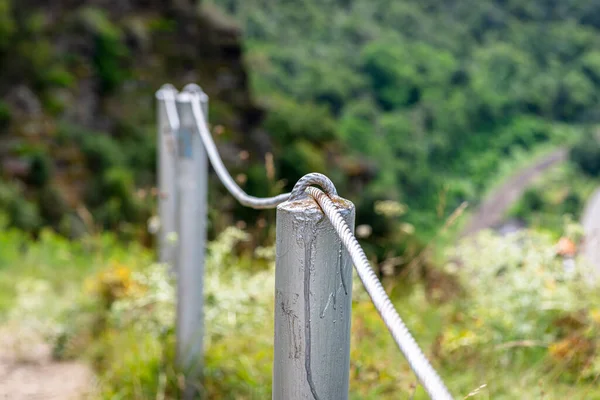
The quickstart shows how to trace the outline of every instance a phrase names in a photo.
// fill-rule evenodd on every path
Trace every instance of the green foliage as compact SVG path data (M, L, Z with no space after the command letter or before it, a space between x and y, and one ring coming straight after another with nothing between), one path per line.
M56 65L48 70L42 79L44 80L46 84L52 86L65 88L69 88L73 86L75 82L75 78L73 76L64 66Z
M289 130L298 126L299 114L313 127L328 126L334 137L326 151L351 153L369 160L378 167L372 182L359 195L383 199L395 198L409 205L408 220L418 225L420 235L429 236L463 200L476 201L490 186L490 182L505 161L520 152L534 152L550 143L563 144L569 140L565 123L596 122L599 100L598 26L590 23L577 0L560 7L529 0L522 4L472 0L458 3L406 2L359 0L323 2L312 0L273 5L264 0L211 0L240 21L246 35L253 83L258 93L273 104L274 114L265 125L277 144L278 172L292 185L300 171L289 168L290 160L301 166L301 142L291 141ZM311 104L329 106L331 116L313 112L308 116L300 111L309 108ZM340 163L325 163L328 173L351 175ZM438 197L446 196L444 213L438 214ZM581 135L581 130L574 130L571 135Z
M125 161L122 149L117 142L108 135L101 133L83 131L79 139L81 144L81 149L85 156L87 161L87 165L90 170L99 173L103 173L112 167L117 166L122 166Z
M397 36L392 39L376 40L366 45L363 51L361 68L369 79L375 98L385 111L410 106L419 103L426 94L432 94L449 84L452 72L456 67L456 61L451 53L434 48L424 43L407 43Z
M142 143L143 137L135 132L125 137L120 140L104 133L89 131L76 126L62 125L59 131L59 141L74 141L79 145L85 159L87 168L93 173L86 188L85 199L97 223L105 229L115 229L124 234L132 228L137 232L143 229L142 224L150 215L152 203L143 201L137 196L136 173L142 177L148 174L152 174L154 145L149 145ZM139 166L144 166L151 170L138 170ZM67 221L63 221L66 230Z
M149 29L154 32L172 32L176 30L176 26L177 24L175 20L166 18L158 17L160 18L151 19L148 24Z
M589 176L596 177L600 176L600 141L594 134L586 134L570 149L570 158L581 171Z
M584 282L586 264L578 261L576 274L567 273L555 255L553 241L546 235L530 232L504 238L487 233L480 235L476 243L466 241L448 250L446 270L462 282L464 296L448 298L444 304L430 304L421 285L408 292L389 281L386 285L401 316L457 398L463 398L476 389L493 399L534 398L543 390L546 399L594 398L600 394L594 380L600 371L597 356L600 321L596 286ZM136 246L122 246L109 235L70 242L45 230L36 243L17 231L0 229L0 295L0 313L18 332L23 341L33 333L54 339L56 358L84 357L97 369L99 398L180 398L180 374L174 366L174 341L175 285L165 265L151 264L152 255ZM272 362L274 250L260 247L251 258L238 256L235 248L249 236L230 227L208 246L205 283L205 332L204 393L207 398L265 398L271 393ZM350 384L350 399L394 399L399 397L428 398L422 387L413 388L415 379L355 274L353 284ZM404 210L393 203L380 203L377 211L396 216ZM258 259L268 262L267 270L253 267ZM439 290L445 287L443 279L432 285Z
M274 138L282 143L290 143L294 141L304 139L316 143L321 143L333 140L335 137L335 127L334 122L326 107L313 104L299 104L293 101L282 99L278 99L273 105L265 123L265 127L269 129L273 134Z
M488 232L479 236L477 243L466 242L451 251L453 257L462 263L460 268L450 265L461 278L468 297L456 303L455 318L458 323L445 329L439 342L443 356L449 364L461 363L466 359L477 359L481 362L498 363L514 366L530 363L531 368L545 370L545 381L561 382L574 388L585 388L585 382L593 383L594 377L599 373L596 353L598 325L599 321L595 304L596 289L586 280L591 267L584 262L577 263L576 269L570 273L563 265L562 260L556 254L550 236L526 232L502 238ZM499 394L510 392L508 388L495 387Z
M5 214L7 221L9 227L19 228L28 232L36 232L41 226L42 222L37 204L25 198L23 190L19 185L0 181L0 215Z
M40 190L38 202L40 209L40 214L44 221L54 228L58 228L60 223L69 210L61 191L56 187L51 185L47 185Z
M512 208L509 212L510 216L518 218L534 229L542 229L550 232L556 236L564 230L564 218L571 218L579 220L583 212L585 204L597 186L597 180L580 173L576 165L570 163L565 165L556 167L546 173L529 189L525 192L521 198Z
M129 170L122 168L113 168L106 171L100 178L98 182L98 186L92 188L90 192L90 202L98 208L98 219L102 221L107 229L118 227L121 222L140 222L141 205L136 202L135 197L135 188L132 174ZM100 197L97 193L101 193Z
M515 216L522 218L526 218L531 212L535 212L540 211L544 204L544 200L541 193L539 193L538 188L531 188L526 190L522 197L520 207L518 207L518 211L514 212Z
M82 285L86 277L111 264L117 262L136 268L142 265L149 265L153 255L147 250L136 244L124 246L111 234L105 234L93 237L86 236L76 241L71 241L47 229L41 230L37 240L33 242L27 233L5 226L0 220L0 246L3 250L0 254L0 317L2 321L11 311L18 320L37 321L45 324L48 329L40 333L52 336L57 333L59 315L66 311L75 303L87 304L88 294L82 291ZM37 305L35 310L17 312L13 307L18 300L28 300L26 304L32 301ZM26 290L20 293L28 299L19 299L21 283L25 283L25 288L31 283L43 288L44 294Z
M5 50L10 43L10 41L17 28L12 14L13 11L12 0L0 0L0 49Z
M122 41L120 29L110 21L109 17L105 11L101 9L93 7L87 7L80 10L80 17L84 25L91 31L95 38L95 52L92 61L98 77L100 81L103 92L108 93L112 92L123 83L128 76L128 70L124 68L124 64L128 56L128 50Z
M120 66L121 61L127 54L119 39L108 36L99 36L96 41L96 52L94 58L95 67L103 89L106 92L113 92L126 78L126 73Z
M66 359L83 351L91 358L99 373L102 399L123 396L129 398L146 398L164 394L169 398L179 398L179 372L174 367L174 319L176 307L175 286L165 265L157 264L141 268L139 264L129 265L121 261L107 265L86 280L86 300L65 311L57 339L57 354ZM270 393L270 376L272 353L269 349L270 335L261 336L255 341L237 340L236 337L248 338L259 331L267 332L265 321L271 321L273 312L271 296L265 296L267 288L274 284L273 252L263 250L257 253L256 258L268 257L269 270L253 271L245 267L251 260L241 260L233 251L238 243L247 239L248 235L232 227L221 234L218 240L209 244L206 268L205 289L205 343L211 350L207 352L205 364L205 390L208 397L235 398L251 391L265 395ZM229 356L232 349L240 356L233 359ZM246 364L253 361L262 361L256 364ZM102 321L101 325L92 321Z
M7 127L11 120L11 112L10 108L4 101L0 101L0 135L1 135L6 132L4 131L6 127Z
M49 182L52 172L53 165L51 161L46 153L41 151L37 151L30 156L30 166L29 175L27 179L28 183L35 187L40 188L44 186Z

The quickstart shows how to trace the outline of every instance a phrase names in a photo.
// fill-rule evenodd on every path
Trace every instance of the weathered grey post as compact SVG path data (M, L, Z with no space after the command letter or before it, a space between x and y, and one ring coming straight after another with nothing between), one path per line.
M192 102L208 103L208 98L197 85L188 85L177 97L177 105L180 121L179 174L178 178L179 196L179 231L177 293L177 358L179 366L184 371L186 379L185 399L195 398L197 392L196 382L201 376L203 353L203 284L207 218L207 192L208 170L207 156L199 135L192 109ZM206 110L206 104L202 109Z
M272 399L277 400L347 400L349 390L350 331L352 284L352 262L333 227L316 202L310 196L300 200L284 202L278 206L276 221L276 248L277 252L275 294L275 338ZM335 196L335 202L350 226L354 227L355 209L351 202Z
M158 163L158 216L159 226L158 230L159 262L169 264L170 268L175 268L176 252L176 241L175 241L177 225L177 181L176 177L177 165L177 137L179 126L179 120L175 103L176 89L171 85L163 85L156 95L158 102L158 130L157 141Z

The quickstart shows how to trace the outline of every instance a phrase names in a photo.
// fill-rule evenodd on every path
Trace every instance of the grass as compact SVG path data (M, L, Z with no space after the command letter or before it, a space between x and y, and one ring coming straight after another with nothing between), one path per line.
M593 288L582 289L576 281L565 280L560 271L560 261L553 258L551 238L530 232L530 239L482 236L478 248L464 243L450 250L446 260L464 259L458 273L447 260L445 276L456 276L470 295L466 297L449 297L440 303L432 292L444 289L444 280L426 284L416 283L409 289L390 278L384 282L405 322L457 398L506 399L600 399L600 387L597 383L600 366L596 350L600 320ZM38 298L41 293L19 290L19 283L35 281L47 283L41 304L29 317L51 320L56 328L50 330L62 357L76 357L88 360L97 370L103 399L176 399L180 394L181 376L173 366L173 343L174 288L163 266L152 264L152 254L136 245L125 246L108 235L70 242L46 231L36 243L18 231L0 231L0 313L5 321L27 296ZM205 390L207 399L262 399L270 397L273 350L273 249L260 249L254 254L237 254L238 244L247 238L243 232L230 228L209 246L206 281ZM356 276L354 283L351 346L350 399L427 399L426 395L387 331ZM553 325L558 319L580 314L581 326L557 328ZM561 305L552 311L545 310L549 300ZM493 272L501 269L505 271L501 279ZM570 362L575 357L584 358L585 362ZM545 273L538 276L538 266L543 266Z
M53 294L60 298L68 298L74 296L81 291L83 279L117 259L132 265L149 265L151 258L151 253L137 245L123 246L110 234L94 237L89 237L77 242L72 242L48 230L41 233L39 240L35 241L27 234L13 229L4 229L0 235L0 304L0 316L5 315L14 303L17 296L17 283L30 280L41 280L48 283Z

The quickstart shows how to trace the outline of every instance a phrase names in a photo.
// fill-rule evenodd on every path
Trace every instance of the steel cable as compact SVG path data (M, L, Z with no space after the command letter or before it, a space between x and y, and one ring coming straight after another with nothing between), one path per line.
M314 187L308 187L306 191L319 205L332 224L350 255L359 276L363 284L385 324L419 380L431 398L435 400L449 400L453 399L445 385L417 344L396 310L372 268L363 250L342 215L327 194Z
M210 134L205 118L200 106L199 96L193 96L191 103L194 119L198 128L197 130L201 138L210 161L216 173L220 180L226 188L241 204L252 208L259 209L274 208L279 204L286 201L290 197L290 193L281 194L273 197L261 198L251 196L244 192L235 182L224 165Z

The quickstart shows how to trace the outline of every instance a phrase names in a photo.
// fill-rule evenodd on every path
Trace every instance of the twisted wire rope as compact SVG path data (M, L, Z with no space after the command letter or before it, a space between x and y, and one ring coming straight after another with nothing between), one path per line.
M365 253L340 212L327 194L314 187L309 187L305 190L319 205L332 224L337 233L350 255L356 270L366 290L384 322L401 351L419 380L432 399L437 400L451 400L452 396L439 376L421 350L401 318L370 265Z
M197 128L199 134L203 143L209 159L216 173L220 180L226 188L242 205L256 209L262 209L273 208L289 199L290 193L281 194L273 197L261 198L249 195L239 187L233 179L224 165L207 126L204 114L200 106L199 97L193 96L191 103L193 115Z

